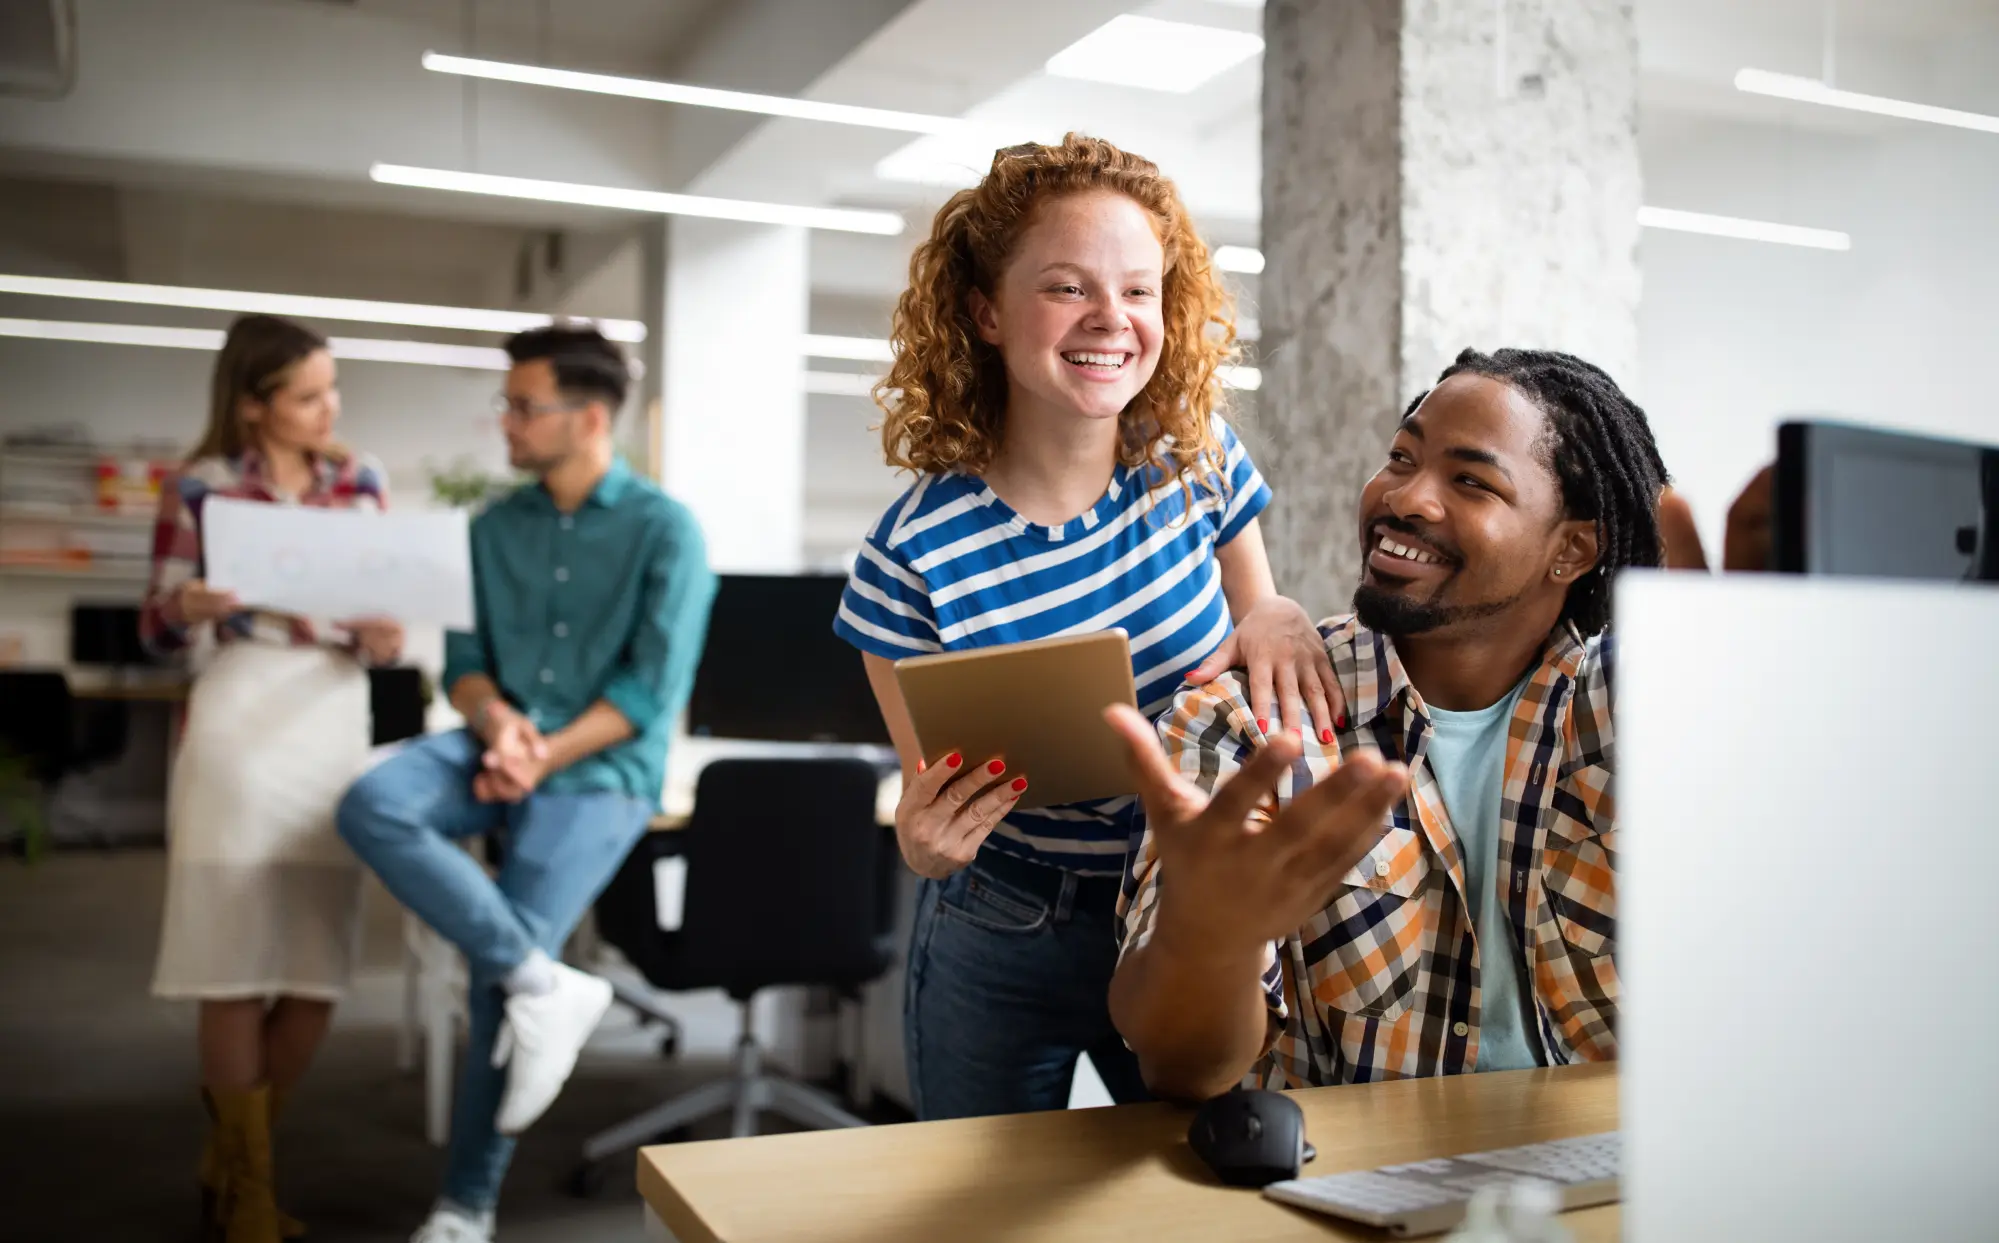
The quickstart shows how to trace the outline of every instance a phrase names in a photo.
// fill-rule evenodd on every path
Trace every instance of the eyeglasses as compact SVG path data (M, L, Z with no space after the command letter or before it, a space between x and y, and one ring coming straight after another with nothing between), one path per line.
M580 410L587 402L540 403L524 398L515 398L501 392L495 395L492 402L492 411L503 418L511 418L524 422L530 422L549 413Z

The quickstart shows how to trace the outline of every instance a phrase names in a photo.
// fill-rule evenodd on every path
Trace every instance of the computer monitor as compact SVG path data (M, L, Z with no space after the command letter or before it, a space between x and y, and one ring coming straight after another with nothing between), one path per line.
M1826 421L1796 421L1780 426L1778 463L1773 483L1773 558L1776 569L1789 572L1958 581L1999 581L1999 448Z
M152 665L158 663L141 643L139 627L140 609L132 606L80 603L72 606L70 613L70 663L79 666L128 667Z
M837 574L767 575L721 575L689 706L688 729L695 736L745 740L885 744L890 741L866 675L860 653L833 633L832 625L848 577Z
M1854 579L1626 572L1617 583L1616 843L1617 941L1624 1239L1999 1239L1999 1066L1986 1042L1999 1027L1998 783L1991 705L1999 699L1999 588Z

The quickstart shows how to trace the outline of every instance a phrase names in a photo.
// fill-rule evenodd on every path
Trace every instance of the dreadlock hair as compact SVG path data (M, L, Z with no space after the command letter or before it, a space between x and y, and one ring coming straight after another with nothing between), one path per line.
M1595 522L1599 550L1597 563L1570 586L1561 617L1587 636L1601 632L1610 622L1611 588L1616 572L1626 566L1659 566L1664 556L1657 511L1658 501L1669 478L1645 414L1605 371L1582 359L1562 352L1504 348L1490 355L1467 348L1439 376L1438 383L1465 372L1507 383L1528 397L1546 415L1547 427L1541 443L1544 459L1559 481L1566 516ZM1411 413L1427 393L1409 406Z

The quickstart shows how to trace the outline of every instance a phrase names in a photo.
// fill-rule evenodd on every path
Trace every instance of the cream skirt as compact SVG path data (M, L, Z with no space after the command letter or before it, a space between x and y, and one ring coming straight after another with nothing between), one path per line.
M224 645L195 683L181 744L169 775L167 896L153 993L170 998L236 999L286 994L329 1000L338 998L350 978L360 930L361 868L335 831L334 816L341 795L367 764L371 734L369 678L352 657L331 650L240 641Z

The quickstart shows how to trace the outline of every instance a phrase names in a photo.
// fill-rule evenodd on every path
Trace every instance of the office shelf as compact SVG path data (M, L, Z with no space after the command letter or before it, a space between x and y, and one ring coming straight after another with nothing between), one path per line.
M117 583L139 586L148 582L151 567L147 564L132 566L86 564L71 566L0 563L0 576L23 577L80 582Z

